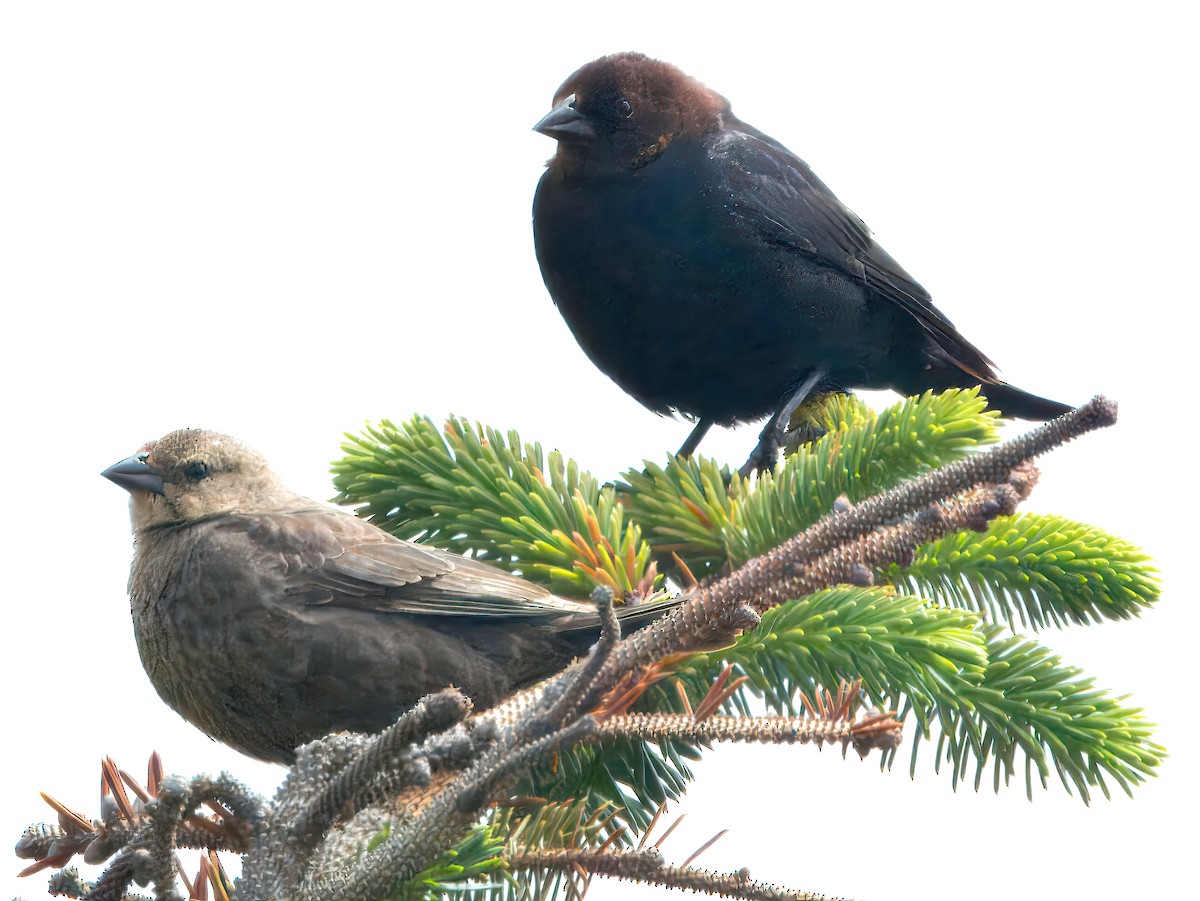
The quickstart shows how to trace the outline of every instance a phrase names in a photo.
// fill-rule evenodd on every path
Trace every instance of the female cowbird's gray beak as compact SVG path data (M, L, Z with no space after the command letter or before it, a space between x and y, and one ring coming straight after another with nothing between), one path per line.
M595 129L591 122L581 113L575 109L575 94L570 94L534 126L534 130L555 139L572 138L588 140L595 138Z
M102 476L130 492L141 491L162 495L164 491L163 476L146 463L147 454L143 452L131 456L111 466L102 472Z

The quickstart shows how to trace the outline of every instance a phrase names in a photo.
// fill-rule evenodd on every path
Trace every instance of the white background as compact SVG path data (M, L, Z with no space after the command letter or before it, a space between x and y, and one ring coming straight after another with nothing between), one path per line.
M1194 520L1192 365L1195 324L1194 33L1178 4L677 4L423 5L206 3L6 4L0 14L0 288L3 304L5 640L2 658L5 753L0 839L14 843L28 822L50 817L38 789L94 815L102 754L137 772L153 748L181 775L228 769L268 793L283 773L214 745L159 702L136 660L124 591L130 551L125 494L97 474L147 440L184 425L218 428L261 448L296 489L323 499L342 432L380 418L458 412L562 449L604 478L680 444L690 426L647 413L588 364L544 293L528 224L532 191L553 142L530 131L560 82L578 65L603 53L633 48L670 60L732 99L736 113L798 151L1015 384L1069 402L1103 392L1121 401L1120 425L1056 453L1027 509L1056 512L1108 528L1155 553L1168 586L1162 605L1139 620L1045 634L1041 640L1147 710L1173 755L1137 796L1084 805L1056 786L1025 801L1023 788L955 792L924 755L916 776L805 749L722 748L708 755L681 810L691 815L664 849L677 862L718 829L733 830L699 862L804 889L873 899L1178 896L1192 880L1197 794L1192 646L1198 627L1183 538ZM758 429L711 433L703 450L740 463ZM45 880L4 878L0 895L41 896ZM626 897L621 887L599 882L594 897Z

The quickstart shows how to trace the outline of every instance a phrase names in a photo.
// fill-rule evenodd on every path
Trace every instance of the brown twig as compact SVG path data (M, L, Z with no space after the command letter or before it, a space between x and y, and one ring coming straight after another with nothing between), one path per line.
M671 888L754 901L822 901L826 896L809 892L791 890L753 881L745 869L735 873L719 873L682 866L667 866L657 849L640 850L598 851L591 849L537 851L514 855L507 860L511 869L517 871L545 871L570 872L613 877Z

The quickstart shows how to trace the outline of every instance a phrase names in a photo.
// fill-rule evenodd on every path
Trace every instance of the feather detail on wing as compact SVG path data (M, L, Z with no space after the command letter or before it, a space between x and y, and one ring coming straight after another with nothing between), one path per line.
M827 188L804 162L776 140L735 119L715 147L732 165L725 168L730 180L730 195L737 197L738 213L767 241L819 259L821 263L864 283L877 295L907 311L955 365L986 384L997 380L992 361L958 332L953 325L932 303L930 296L871 236L869 228Z
M439 617L466 617L502 621L522 620L562 631L597 627L600 618L590 602L560 598L539 586L491 565L442 550L397 539L369 523L339 511L318 507L297 510L226 517L212 526L244 532L267 568L282 573L286 601L299 607L330 606L367 612ZM655 616L673 601L618 609L618 616L624 621L639 622Z
M328 605L374 612L437 616L464 616L549 622L583 616L595 621L595 609L585 602L563 599L530 582L479 561L394 538L369 523L338 511L316 507L293 511L229 517L221 526L244 530L267 560L282 568L286 598L299 605Z

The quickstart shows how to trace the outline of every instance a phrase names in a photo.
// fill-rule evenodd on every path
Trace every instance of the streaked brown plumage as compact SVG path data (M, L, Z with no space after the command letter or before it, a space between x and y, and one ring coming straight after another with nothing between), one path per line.
M143 664L160 696L181 715L209 735L255 758L289 763L295 746L338 730L378 731L427 693L455 684L480 705L492 705L510 692L556 672L595 641L599 619L591 604L559 598L531 583L483 563L401 540L354 516L317 504L286 489L261 456L230 437L207 431L183 430L170 433L103 473L130 492L136 546L129 587L137 643ZM620 615L636 624L652 618L659 609L633 608Z

